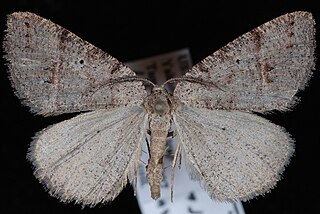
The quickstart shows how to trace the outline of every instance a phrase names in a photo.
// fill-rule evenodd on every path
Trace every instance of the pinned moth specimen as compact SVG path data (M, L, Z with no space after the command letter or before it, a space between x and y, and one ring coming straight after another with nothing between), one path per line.
M222 201L247 200L270 191L277 183L294 150L293 140L283 128L253 113L265 113L275 110L285 111L293 107L298 100L295 94L305 86L310 78L315 65L315 21L309 12L295 12L283 15L264 24L241 36L212 54L191 68L184 76L171 79L159 86L146 79L140 78L130 69L108 54L53 22L28 12L18 12L8 15L7 28L3 46L9 69L9 75L16 94L33 113L48 116L74 112L84 112L73 118L48 127L37 133L31 145L27 156L34 166L34 174L48 190L50 194L65 202L72 201L90 206L113 200L129 181L135 188L142 145L147 142L149 149L149 158L146 169L152 199L160 198L160 183L162 179L163 167L162 162L166 147L166 140L172 126L176 127L173 134L177 146L171 168L176 166L177 159L181 158L188 168L192 177L199 180L202 186L212 198ZM175 82L176 86L172 93L166 92L164 85ZM152 91L148 94L145 88L146 83L152 86ZM150 141L146 141L146 136L150 134Z

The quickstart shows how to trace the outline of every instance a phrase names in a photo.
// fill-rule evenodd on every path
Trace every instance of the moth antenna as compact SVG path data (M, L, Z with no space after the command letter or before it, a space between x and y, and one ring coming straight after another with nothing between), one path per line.
M185 81L195 83L206 86L210 87L214 87L220 90L225 92L225 90L224 90L216 84L212 82L206 81L205 81L201 79L190 77L184 76L186 77L182 77L172 78L168 80L161 85L161 87L165 87L163 86L165 85L172 82L176 82Z
M113 79L110 79L106 81L98 83L96 88L90 92L93 94L97 92L97 91L105 86L119 83L128 82L140 81L150 85L153 87L157 86L154 83L147 79L134 76L124 76L122 77L117 78Z
M157 86L151 81L147 79L134 76L123 76L125 77L114 78L116 79L111 79L106 82L106 84L111 84L125 82L129 82L140 81L150 85L153 87Z

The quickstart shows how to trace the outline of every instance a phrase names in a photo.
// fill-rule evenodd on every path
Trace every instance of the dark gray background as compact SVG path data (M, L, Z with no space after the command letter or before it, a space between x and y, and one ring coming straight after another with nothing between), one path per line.
M315 5L317 1L276 0L247 2L243 1L215 0L213 4L205 3L198 1L146 1L109 1L21 0L2 0L0 4L0 37L2 41L5 25L6 14L17 11L30 11L49 19L58 24L68 29L77 35L104 50L121 61L126 61L162 53L186 47L190 48L191 54L195 63L247 31L283 14L299 10L305 10L313 13L317 22L320 23L320 6ZM52 124L74 116L74 114L51 117L34 116L20 102L14 94L7 77L5 62L1 59L0 83L1 138L0 148L1 166L0 208L2 213L70 213L74 211L80 213L140 213L139 208L131 188L126 188L112 203L100 207L83 209L78 205L60 203L57 199L50 197L34 177L30 165L25 158L29 143L36 132ZM286 128L296 140L296 152L294 157L284 173L284 178L271 193L264 195L243 204L247 213L319 213L319 178L316 174L319 168L319 153L318 146L320 142L319 131L319 112L318 100L319 96L320 70L318 62L317 69L306 90L300 92L301 102L293 111L282 113L276 112L265 117ZM317 40L320 44L320 39L317 33ZM320 29L318 25L317 30L320 34Z

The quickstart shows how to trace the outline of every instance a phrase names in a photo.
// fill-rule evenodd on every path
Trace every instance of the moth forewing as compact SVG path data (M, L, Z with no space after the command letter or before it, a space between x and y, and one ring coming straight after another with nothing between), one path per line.
M147 94L144 87L140 81L133 81L122 82L113 80L125 77L133 77L137 74L113 57L62 27L46 19L32 13L26 12L17 12L8 15L6 33L3 44L5 54L5 58L9 63L9 74L12 85L16 91L16 95L35 113L45 115L55 115L65 113L76 112L107 108L110 109L125 106L138 106L142 104L144 98ZM107 84L112 81L114 84Z
M191 78L196 78L220 87L209 87L189 81L180 81L177 85L173 95L186 105L200 108L230 110L237 110L259 112L265 112L276 110L284 111L293 107L297 100L295 96L298 90L303 89L307 83L315 66L315 22L311 13L307 12L299 11L283 15L264 24L237 38L212 54L197 64L188 71L184 77Z

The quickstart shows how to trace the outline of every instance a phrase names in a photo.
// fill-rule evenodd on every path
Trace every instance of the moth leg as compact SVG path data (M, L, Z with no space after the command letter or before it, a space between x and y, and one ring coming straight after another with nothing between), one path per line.
M134 175L135 173L133 188L134 186L134 196L136 196L137 192L137 180L139 167L139 163L141 155L141 148L139 148L138 151L135 162L135 170Z
M168 153L170 154L166 154L166 153L170 148L168 145L163 153L161 160L163 160L164 156L170 156L168 155L172 156L174 154ZM168 166L164 166L163 169L165 170L169 167L171 166L169 164Z
M171 200L172 203L173 201L173 191L174 175L174 169L176 164L177 158L180 154L180 159L181 157L181 149L180 144L178 144L176 149L172 163L171 172L171 181L170 188L171 192L170 194ZM181 159L179 160L181 161ZM181 162L180 163L181 166Z
M148 152L148 154L146 151L142 150L142 152L149 155L150 154L150 150L149 145L150 143L147 136L146 136L145 140L147 144ZM146 135L150 135L149 136L151 135L151 131L149 130L147 130Z
M182 155L180 151L179 154L179 159L178 168L181 169L182 157ZM180 150L180 147L179 148Z
M148 154L149 156L150 150L148 147L148 152L146 152L146 151L142 149L141 152L145 153L143 154ZM147 165L147 163L140 159L139 161L143 163L145 165ZM148 146L149 141L147 137L145 139Z
M141 160L139 160L142 164L147 165L147 163L140 159Z
M170 151L170 150L169 146L167 146L164 151L162 157L163 158L168 150ZM168 153L170 154L169 151Z
M176 132L172 131L169 131L167 137L167 138L170 137L174 138L176 136Z
M170 119L170 128L167 135L167 139L169 137L175 138L173 137L176 137L177 133L175 131L176 129L174 125L173 119Z
M148 138L149 135L150 137L151 135L151 131L149 128L146 133L148 136L145 136L147 137L145 139L147 146L149 158L150 158L151 155L150 150L150 142Z
M145 141L147 146L148 154L149 158L148 159L152 158L151 157L150 146L150 141L149 141L147 136L146 135ZM147 132L147 133L150 137L151 133L151 130L148 129ZM146 167L146 172L148 169L148 165L149 164L145 163Z

